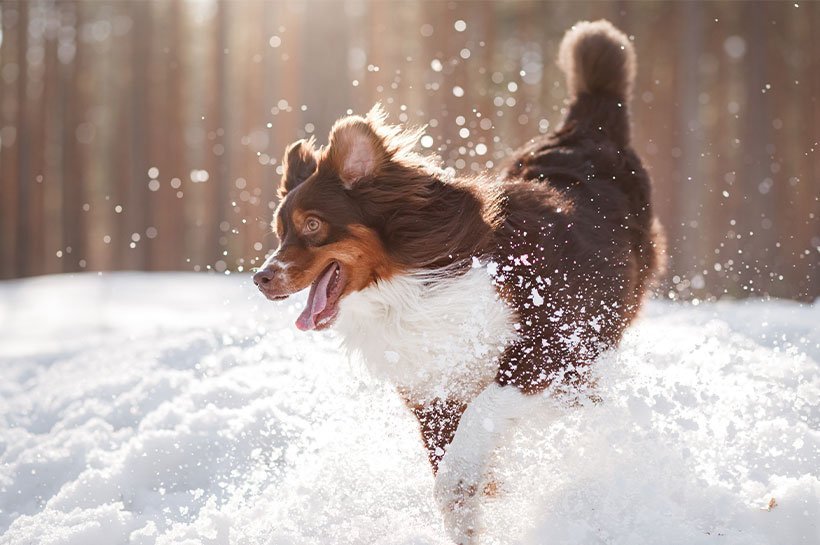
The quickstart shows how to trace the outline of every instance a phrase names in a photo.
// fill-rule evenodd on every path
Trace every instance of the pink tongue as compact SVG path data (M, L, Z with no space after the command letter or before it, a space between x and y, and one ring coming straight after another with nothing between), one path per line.
M327 307L327 288L331 279L337 268L337 264L328 267L321 277L312 284L308 297L306 306L296 321L297 328L303 331L313 330L316 326L316 318Z

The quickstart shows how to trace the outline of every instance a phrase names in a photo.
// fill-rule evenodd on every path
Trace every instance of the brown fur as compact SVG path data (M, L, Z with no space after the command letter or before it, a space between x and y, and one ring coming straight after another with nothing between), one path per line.
M283 199L290 190L294 188L308 178L316 170L316 160L314 148L314 138L308 140L300 140L290 145L286 150L283 162L283 175L278 194L279 198Z
M650 179L629 143L629 119L627 106L635 63L631 45L625 36L605 22L581 23L568 33L561 48L560 63L567 73L572 99L564 126L553 134L533 139L514 153L498 174L449 180L434 159L417 156L411 149L420 133L387 125L380 109L339 121L331 131L329 147L317 152L309 141L289 147L279 194L286 195L276 214L280 242L279 259L304 272L297 285L280 287L284 295L307 286L332 259L343 262L352 279L346 294L407 270L448 268L457 271L475 257L498 264L496 287L502 298L517 312L520 339L505 349L495 381L531 393L541 391L553 381L570 381L603 350L615 346L638 311L653 272L659 268L661 236L651 208ZM434 471L446 446L451 440L464 406L455 400L439 400L427 406L410 406L417 417ZM305 213L322 217L322 234L308 236L302 233Z
M437 399L433 402L425 405L408 404L419 422L422 439L428 451L428 459L435 474L438 470L438 466L444 455L446 446L451 442L455 434L461 416L466 408L466 405L458 401Z
M317 233L321 240L328 240L327 244L319 242L285 244L281 245L278 255L280 260L290 264L294 272L289 276L277 275L268 288L281 293L295 293L308 287L332 261L337 261L344 267L347 274L347 284L342 293L342 297L352 292L361 290L380 279L390 278L396 271L396 265L389 260L376 233L371 229L359 224L346 225L346 235L330 242L326 224L323 224L324 233Z
M609 94L626 100L630 98L632 84L636 70L636 62L634 50L627 36L613 26L606 19L592 22L584 21L577 22L565 35L559 49L558 64L567 77L567 85L572 96L583 94Z

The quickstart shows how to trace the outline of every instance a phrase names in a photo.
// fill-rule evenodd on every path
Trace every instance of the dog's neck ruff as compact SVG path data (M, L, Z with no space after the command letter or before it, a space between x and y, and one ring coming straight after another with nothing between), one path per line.
M411 402L420 403L436 398L448 398L468 402L494 379L498 368L498 358L505 347L515 336L515 313L499 297L485 267L475 267L463 273L421 272L397 276L350 295L342 301L336 327L349 353L360 355L371 374L394 384Z

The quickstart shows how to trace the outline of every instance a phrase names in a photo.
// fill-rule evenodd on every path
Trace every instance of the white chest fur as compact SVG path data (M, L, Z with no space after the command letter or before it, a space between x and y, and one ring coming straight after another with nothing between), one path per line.
M494 379L498 365L498 356L509 341L514 338L514 313L498 296L485 268L473 268L463 275L449 277L427 273L402 275L350 295L342 301L336 328L341 334L348 352L360 354L371 373L378 377L389 381L409 395L414 402L421 402L437 397L449 397L469 401Z

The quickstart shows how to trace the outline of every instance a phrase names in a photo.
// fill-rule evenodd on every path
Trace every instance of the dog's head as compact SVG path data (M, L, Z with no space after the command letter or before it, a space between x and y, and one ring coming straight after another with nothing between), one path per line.
M349 294L408 270L447 268L455 263L464 263L486 239L498 215L498 199L492 188L449 179L440 168L437 159L414 154L413 149L421 134L421 130L407 130L385 124L385 115L378 105L365 116L349 116L338 121L331 130L328 147L316 150L312 141L298 141L287 148L283 164L283 174L279 188L280 203L272 223L279 240L279 247L254 276L254 282L268 299L279 301L310 286L307 304L297 321L297 327L304 330L328 328L338 315L340 302Z
M389 127L383 123L384 114L377 106L366 117L350 116L337 122L331 132L328 147L316 150L312 140L300 140L287 148L283 164L284 171L279 188L280 203L274 217L273 226L279 240L279 247L254 276L254 281L265 296L272 300L283 299L310 286L306 307L297 320L297 328L304 330L328 328L337 316L340 301L349 294L396 273L402 266L385 248L385 236L390 236L384 225L407 191L390 191L391 182L417 171L402 158L407 154L419 135ZM377 180L383 191L373 190Z

